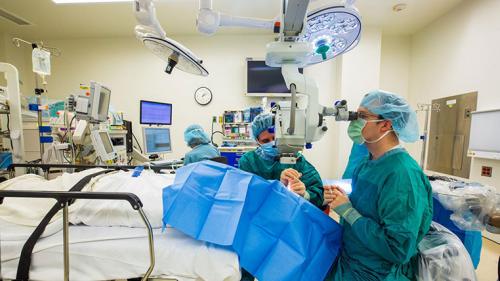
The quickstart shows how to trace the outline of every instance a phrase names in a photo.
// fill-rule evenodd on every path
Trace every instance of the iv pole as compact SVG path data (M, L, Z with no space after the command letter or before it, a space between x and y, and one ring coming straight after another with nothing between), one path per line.
M41 98L42 93L47 92L46 87L47 83L45 79L45 75L37 74L39 73L34 73L35 83L35 92L38 109L37 107L37 123L39 130L40 157L41 161L43 159L44 151L44 144L42 141L43 134L41 130L43 125L42 114L40 108L42 104L42 96ZM32 47L32 49L38 48L46 51L57 57L61 55L61 51L56 48L44 45L43 42L31 42L18 38L13 38L12 40L13 44L17 47L21 47L21 43ZM40 76L42 83L42 88L39 87L38 76Z

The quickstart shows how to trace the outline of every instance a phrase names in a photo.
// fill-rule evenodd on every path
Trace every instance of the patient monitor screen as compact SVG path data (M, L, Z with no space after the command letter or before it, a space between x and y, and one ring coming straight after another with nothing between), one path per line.
M104 147L106 153L108 154L113 152L113 147L108 134L107 132L99 132L99 135Z
M145 149L146 154L154 154L171 152L171 147L170 128L144 128L144 132L143 137L144 137Z
M102 87L101 88L99 100L99 105L98 112L99 116L107 117L108 115L110 100L111 91L109 89ZM106 119L102 120L105 121L105 120Z
M172 125L172 104L147 101L140 100L140 124L167 125Z

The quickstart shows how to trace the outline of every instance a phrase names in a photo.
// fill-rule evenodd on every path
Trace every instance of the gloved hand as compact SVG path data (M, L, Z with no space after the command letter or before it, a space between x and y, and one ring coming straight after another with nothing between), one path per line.
M333 191L335 188L335 186L328 185L323 187L324 189L324 199L323 206L329 205L334 199L334 196Z
M304 197L306 193L306 188L303 182L298 179L294 179L289 181L290 190L299 195L302 197Z
M280 176L280 181L284 184L282 185L288 186L288 183L293 180L298 179L303 175L296 170L291 168L290 168L283 170Z
M331 195L328 196L329 200L331 199L329 206L333 209L334 209L339 206L347 203L351 203L347 195L344 190L337 186L332 186L328 189L331 191Z

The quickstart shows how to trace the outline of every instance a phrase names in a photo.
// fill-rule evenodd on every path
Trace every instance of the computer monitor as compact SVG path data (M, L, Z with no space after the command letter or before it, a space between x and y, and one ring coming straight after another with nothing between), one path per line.
M109 108L111 92L109 88L91 80L90 86L87 92L83 95L78 96L75 98L76 102L76 112L79 118L91 121L92 122L103 122L107 120Z
M287 86L283 77L282 71L280 67L270 67L266 65L265 61L251 60L247 60L247 96L278 96L289 95L290 91ZM303 74L303 69L299 67L299 72Z
M172 104L168 103L164 103L156 102L141 100L140 103L140 124L151 125L172 125Z
M149 155L153 154L157 154L168 153L172 151L171 144L170 130L171 129L167 128L143 127L144 152Z
M97 130L91 132L91 137L92 143L97 154L102 161L104 161L113 160L117 158L117 154L114 148L110 137L108 132L104 130Z
M98 121L103 122L107 120L108 116L110 102L111 90L104 86L98 84L94 82L95 83L91 83L91 91L94 86L94 104L91 117Z

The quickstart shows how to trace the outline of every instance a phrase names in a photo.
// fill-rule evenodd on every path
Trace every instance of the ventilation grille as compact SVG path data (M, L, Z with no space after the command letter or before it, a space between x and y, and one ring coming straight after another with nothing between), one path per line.
M0 8L0 17L10 21L18 25L25 26L32 25L31 23L5 10Z

